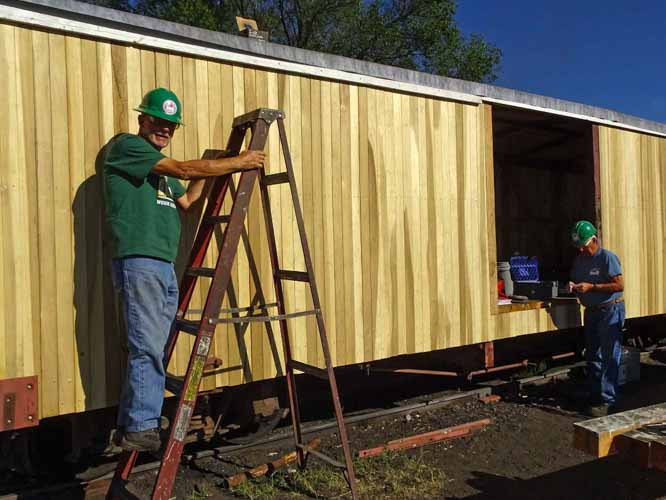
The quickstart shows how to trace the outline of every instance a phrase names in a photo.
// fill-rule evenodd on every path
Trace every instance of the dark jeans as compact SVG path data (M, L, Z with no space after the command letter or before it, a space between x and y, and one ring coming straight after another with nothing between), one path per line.
M595 405L603 403L611 405L615 404L617 395L617 386L621 356L622 329L625 321L625 304L621 302L593 311L586 310L584 316L584 326L586 349L586 358L588 370L588 386L590 393L590 402Z
M113 276L114 286L120 298L120 302L127 328L128 359L127 370L119 406L117 424L132 433L158 427L163 401L165 382L164 350L177 309L179 291L173 264L162 260L143 257L127 257L113 260Z

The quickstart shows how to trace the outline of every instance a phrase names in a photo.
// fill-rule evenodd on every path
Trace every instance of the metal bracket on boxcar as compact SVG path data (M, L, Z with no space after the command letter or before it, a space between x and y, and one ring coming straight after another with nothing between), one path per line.
M17 378L0 380L0 401L2 401L2 411L0 423L0 432L10 430L15 430L23 428L36 426L39 422L38 403L37 376L31 376Z

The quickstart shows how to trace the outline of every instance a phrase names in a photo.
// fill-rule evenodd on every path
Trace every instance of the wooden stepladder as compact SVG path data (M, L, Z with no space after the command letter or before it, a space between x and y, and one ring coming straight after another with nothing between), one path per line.
M304 468L307 453L345 471L353 498L358 498L351 454L328 344L322 312L289 150L282 111L262 108L235 118L226 151L207 151L204 157L234 156L239 153L248 130L251 134L248 150L264 150L271 124L276 121L287 171L268 175L263 168L241 172L238 186L234 190L231 174L216 178L210 191L206 208L194 242L185 276L181 284L177 316L166 350L166 359L170 361L179 333L186 333L196 337L186 373L183 378L167 376L167 388L180 397L151 499L166 500L170 498L200 386L215 329L218 324L278 321L283 345L288 393L296 451L299 465ZM275 291L275 303L233 309L234 315L230 318L220 318L221 306L231 283L231 273L254 185L259 182ZM344 455L344 464L308 447L302 439L299 405L294 369L328 381L331 392L340 439ZM280 267L269 197L269 185L289 183L303 253L306 271L285 270ZM315 316L325 364L324 369L292 359L287 320L308 315ZM295 312L286 312L282 283L285 279L309 284L313 309ZM139 452L124 452L121 456L106 499L122 498L122 487L128 479ZM197 320L184 320L198 277L212 278L201 317ZM215 268L202 267L215 228L221 224L226 224ZM227 192L232 197L232 207L229 215L219 215ZM277 307L277 315L268 315L267 309Z

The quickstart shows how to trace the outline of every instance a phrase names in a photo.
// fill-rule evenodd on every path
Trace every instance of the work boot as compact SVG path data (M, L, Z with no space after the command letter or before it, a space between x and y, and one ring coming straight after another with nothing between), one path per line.
M161 446L161 441L158 428L155 428L137 432L132 432L124 431L120 444L121 448L126 451L144 451L155 452L159 450Z
M585 415L594 418L606 417L610 413L612 413L612 408L609 404L605 403L604 404L592 405L587 406L584 411Z

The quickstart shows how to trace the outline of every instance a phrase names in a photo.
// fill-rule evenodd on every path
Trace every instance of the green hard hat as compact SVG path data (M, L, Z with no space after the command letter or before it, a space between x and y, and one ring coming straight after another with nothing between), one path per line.
M575 225L572 230L571 236L573 244L578 247L586 246L592 238L597 235L597 231L594 225L590 222L586 220L579 220Z
M183 125L181 118L182 105L174 92L164 88L157 88L150 91L145 94L140 105L134 110L136 111L157 117L165 120Z

